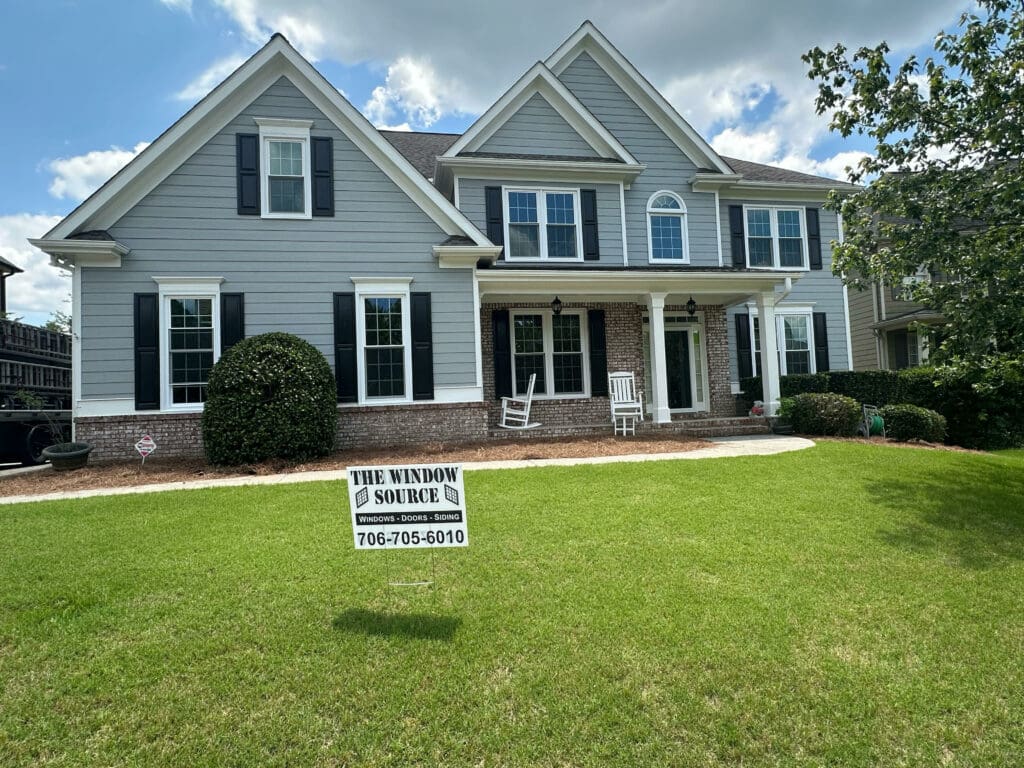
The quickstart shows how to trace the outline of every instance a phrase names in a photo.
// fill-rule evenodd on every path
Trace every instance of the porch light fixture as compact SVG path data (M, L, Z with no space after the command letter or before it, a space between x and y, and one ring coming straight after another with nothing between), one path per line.
M691 295L685 306L688 315L692 317L695 313L697 308L697 304Z
M559 316L562 311L562 303L557 294L551 303L551 309L554 316Z

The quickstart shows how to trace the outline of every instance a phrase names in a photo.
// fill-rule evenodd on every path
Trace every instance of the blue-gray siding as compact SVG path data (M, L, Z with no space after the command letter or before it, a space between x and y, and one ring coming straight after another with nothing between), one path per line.
M245 293L247 336L274 330L296 333L317 346L333 365L332 292L354 290L350 276L413 277L412 291L429 291L432 295L435 386L475 386L475 350L472 278L469 270L438 269L430 248L448 236L286 79L282 78L109 229L116 239L132 248L120 269L84 269L82 275L82 344L83 398L129 398L133 396L132 293L156 291L155 275L224 276L221 291ZM236 214L235 134L258 131L253 117L284 117L314 120L312 135L333 136L336 216L309 220L272 220Z
M536 94L528 100L480 147L480 151L503 153L517 153L590 157L600 156L594 150L540 94Z
M715 215L715 198L713 193L692 192L691 182L697 167L587 53L583 53L560 75L560 79L640 163L646 164L647 168L625 193L627 241L630 265L648 264L648 245L646 208L651 195L660 190L672 190L683 198L687 207L690 254L691 264L705 266L718 266L718 231Z
M780 204L819 208L823 269L799 273L799 279L794 282L793 289L782 304L778 305L777 312L784 313L786 305L813 305L813 311L826 313L830 366L831 370L848 370L847 339L842 280L832 275L830 242L839 238L837 214L823 209L820 202L788 202ZM728 209L730 205L772 205L763 201L728 199L722 198L721 205L723 255L726 264L731 264L732 255L730 246ZM745 307L728 309L728 329L730 356L730 376L732 381L738 381L735 338L735 313L747 311Z
M574 184L552 183L535 184L518 181L484 180L459 177L459 192L460 208L473 224L482 230L486 231L484 188L490 186L531 187L542 186L546 189L567 188L595 189L597 199L600 264L615 265L623 265L622 230L620 208L620 187L616 184L600 184L586 183ZM586 265L593 265L594 261L587 261Z

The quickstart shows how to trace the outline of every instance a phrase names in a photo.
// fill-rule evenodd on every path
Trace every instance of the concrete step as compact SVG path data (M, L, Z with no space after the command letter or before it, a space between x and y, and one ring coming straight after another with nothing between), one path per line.
M691 418L674 420L666 424L655 424L648 419L637 425L637 434L675 434L694 437L719 437L739 435L766 434L770 432L767 420L761 417L719 417L715 418ZM564 438L611 435L612 429L610 422L598 424L543 425L529 430L507 430L495 427L489 428L489 436L493 439L511 439Z

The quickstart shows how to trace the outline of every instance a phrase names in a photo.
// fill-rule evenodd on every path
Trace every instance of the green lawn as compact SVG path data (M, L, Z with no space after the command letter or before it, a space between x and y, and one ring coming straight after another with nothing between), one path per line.
M467 477L471 547L436 551L437 592L388 590L386 577L430 574L429 553L354 552L342 482L168 493L0 507L0 765L305 765L468 766L894 765L1017 766L1024 760L1024 463L1018 458L828 443L808 451L769 457L469 473Z

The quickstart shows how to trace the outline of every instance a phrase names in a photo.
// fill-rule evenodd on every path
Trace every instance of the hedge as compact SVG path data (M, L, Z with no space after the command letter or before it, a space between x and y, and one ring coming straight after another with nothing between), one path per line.
M932 442L941 442L945 439L947 426L945 417L933 410L909 404L884 406L879 412L884 421L887 436L898 441L921 440Z
M838 436L854 436L861 419L861 409L859 403L852 398L833 393L803 393L786 400L785 415L790 421L797 433L809 435Z

